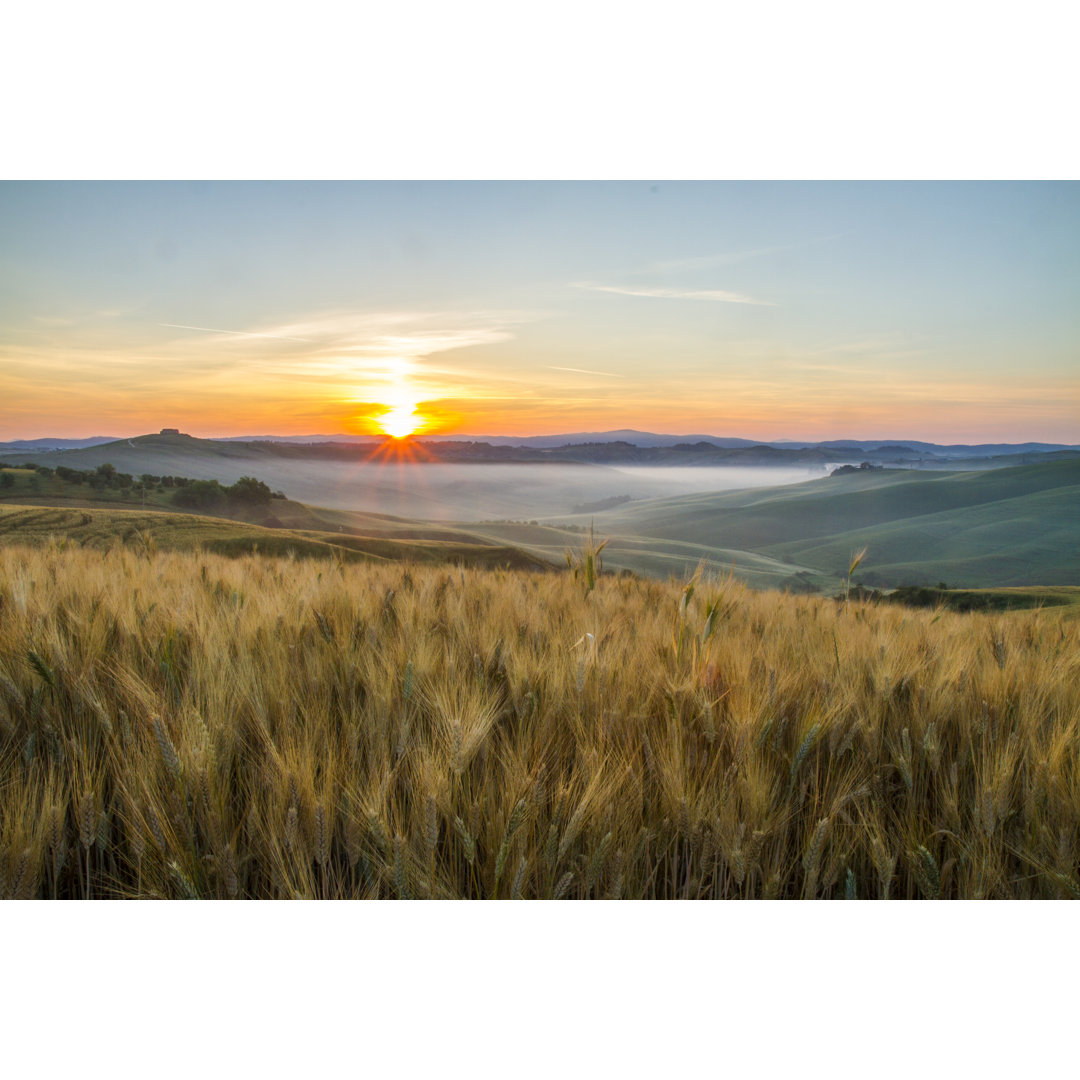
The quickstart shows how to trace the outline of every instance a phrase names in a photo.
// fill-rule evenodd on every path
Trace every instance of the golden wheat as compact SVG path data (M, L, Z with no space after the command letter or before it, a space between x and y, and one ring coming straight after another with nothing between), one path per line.
M95 551L53 547L0 549L0 890L9 897L744 897L1076 897L1080 884L1080 623L1060 611L964 615L749 591L731 579L665 583L598 574L559 575L372 565L127 550Z

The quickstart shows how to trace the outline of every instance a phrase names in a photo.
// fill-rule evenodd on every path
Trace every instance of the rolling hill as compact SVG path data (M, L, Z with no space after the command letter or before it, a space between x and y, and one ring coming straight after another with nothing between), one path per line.
M261 506L232 506L214 512L235 520L203 517L200 525L182 524L168 492L159 487L147 497L111 490L95 493L23 469L0 496L23 506L107 509L120 516L99 522L107 536L152 529L166 546L193 546L196 532L217 551L225 548L324 552L324 546L361 556L524 566L562 564L567 550L579 547L590 522L608 542L604 555L607 567L661 578L685 576L700 564L719 573L730 570L753 586L835 592L855 549L870 550L856 580L875 587L948 584L966 588L1078 584L1080 574L1080 459L1049 455L1035 464L981 471L864 470L781 486L675 493L658 499L660 491L679 492L679 470L620 471L599 466L385 466L287 461L257 444L219 443L176 436L151 436L125 442L132 459L127 461L113 444L62 454L63 461L91 468L97 456L130 469L234 480L252 473L276 483L288 467L306 502L277 498ZM71 518L32 517L15 521L6 514L8 536L37 534L59 520L80 544L99 535ZM593 513L570 512L590 495L602 497Z
M354 561L394 561L428 565L443 564L489 569L504 568L540 571L552 569L550 564L519 549L485 542L459 542L443 539L405 539L300 529L271 528L205 515L129 509L85 509L4 504L0 508L0 544L75 546L106 551L118 545L149 554L155 551L201 551L228 556L259 554Z
M731 549L747 551L837 579L846 569L852 551L865 546L870 550L858 580L874 585L925 584L943 580L962 586L1069 585L1080 580L1080 460L1063 460L984 472L925 473L902 470L883 470L835 477L772 489L680 497L632 504L593 516L603 535L645 537L696 544L718 553L709 559L724 564Z

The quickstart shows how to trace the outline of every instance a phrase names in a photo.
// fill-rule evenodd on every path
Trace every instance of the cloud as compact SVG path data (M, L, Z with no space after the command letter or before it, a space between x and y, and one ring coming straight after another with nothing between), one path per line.
M497 343L513 338L508 326L534 317L524 312L481 311L475 312L411 311L371 314L343 311L329 311L291 322L261 327L256 331L219 330L182 324L160 324L179 328L202 330L227 336L221 343L233 346L266 339L300 343L310 347L302 350L289 350L292 358L337 358L416 359L465 347Z
M665 287L607 285L590 282L571 282L571 287L587 290L642 297L666 299L690 299L765 306L774 306L772 302L751 297L744 294L723 290L682 289Z

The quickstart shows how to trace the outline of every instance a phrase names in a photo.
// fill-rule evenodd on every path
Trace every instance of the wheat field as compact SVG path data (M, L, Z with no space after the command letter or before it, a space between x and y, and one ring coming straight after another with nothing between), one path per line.
M93 550L53 545L0 548L0 895L16 898L1077 898L1080 891L1080 622L1057 609L996 615L950 613L751 591L727 578L665 583L599 574L599 552L578 552L566 574L454 569L128 549Z

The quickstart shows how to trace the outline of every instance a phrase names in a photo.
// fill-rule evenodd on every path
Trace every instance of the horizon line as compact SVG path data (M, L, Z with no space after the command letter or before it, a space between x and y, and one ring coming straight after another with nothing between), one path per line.
M1028 443L1074 449L1080 448L1080 442L1061 442L1034 437L1022 438L982 438L977 442L945 442L925 437L917 438L897 435L804 437L785 436L772 438L698 432L668 432L629 428L611 428L591 431L557 432L541 432L529 435L496 433L417 433L407 437L413 441L434 440L482 441L488 439L574 438L618 434L636 434L653 438L694 439L731 439L762 445L785 443L808 443L817 445L829 443L860 443L873 442L922 443L938 446L1023 445ZM293 434L248 433L189 436L207 441L328 440L340 439L382 441L389 436L377 432L365 433L336 432ZM0 445L22 442L103 440L118 441L160 434L163 429L121 435L71 435L19 436L0 440Z

